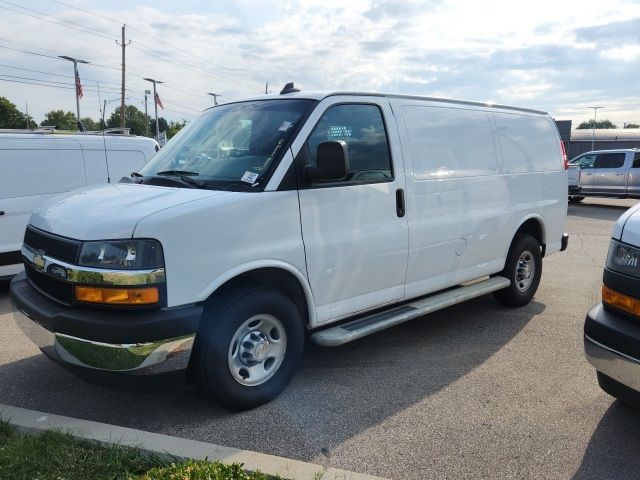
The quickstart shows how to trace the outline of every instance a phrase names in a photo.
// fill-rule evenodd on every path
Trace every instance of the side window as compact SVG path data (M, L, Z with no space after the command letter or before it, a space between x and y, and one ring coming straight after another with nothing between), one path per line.
M574 163L578 164L581 168L594 168L596 156L595 154L591 154L589 155L585 155L580 158L579 158L577 162Z
M636 153L634 159L633 163L632 168L640 168L640 153Z
M595 166L597 168L619 168L623 166L625 161L626 155L625 153L606 153L602 154L598 154L596 159Z
M344 181L356 183L368 183L386 181L391 181L393 177L388 142L381 111L378 106L361 104L345 104L332 106L325 112L309 137L307 143L311 165L316 165L317 149L319 144L326 141L342 140L347 143L350 163L349 173Z

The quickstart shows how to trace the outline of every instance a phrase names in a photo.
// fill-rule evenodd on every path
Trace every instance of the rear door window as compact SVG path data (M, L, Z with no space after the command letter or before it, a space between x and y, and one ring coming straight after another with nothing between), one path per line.
M595 166L597 168L620 168L624 165L626 154L624 153L604 153L602 154L598 154L596 159Z
M640 168L640 153L636 153L634 158L634 162L633 163L632 168Z

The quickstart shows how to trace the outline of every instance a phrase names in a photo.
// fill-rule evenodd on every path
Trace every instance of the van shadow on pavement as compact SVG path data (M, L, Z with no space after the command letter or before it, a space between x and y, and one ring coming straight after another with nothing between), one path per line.
M607 204L585 203L581 203L579 204L569 204L568 209L568 215L591 219L614 221L623 214L626 210L630 208L630 205L615 205Z
M410 322L344 346L330 349L310 345L306 351L302 366L285 392L273 402L248 412L230 412L207 400L198 389L191 387L140 394L116 392L83 382L48 360L41 354L0 366L0 402L26 408L151 431L305 460L309 460L371 427L429 397L482 364L524 328L532 317L543 312L546 306L534 301L521 309L508 309L495 302L491 294Z
M640 474L640 412L616 400L605 413L591 438L580 466L573 478L575 480L602 479L606 478L617 479L638 479Z

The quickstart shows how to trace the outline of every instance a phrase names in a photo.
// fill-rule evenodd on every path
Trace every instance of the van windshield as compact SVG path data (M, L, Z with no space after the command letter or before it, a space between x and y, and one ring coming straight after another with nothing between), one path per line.
M241 102L214 107L182 129L139 173L144 177L173 176L192 179L207 188L240 189L247 190L258 184L271 165L279 161L299 123L317 102L313 100L298 99Z

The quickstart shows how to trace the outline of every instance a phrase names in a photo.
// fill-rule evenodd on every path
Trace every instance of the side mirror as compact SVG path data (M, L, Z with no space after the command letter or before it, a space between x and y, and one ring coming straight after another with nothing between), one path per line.
M348 147L345 141L340 140L338 141L326 141L319 144L317 148L317 163L316 167L310 166L306 168L306 174L308 180L315 181L326 181L343 179L349 173L349 160Z

